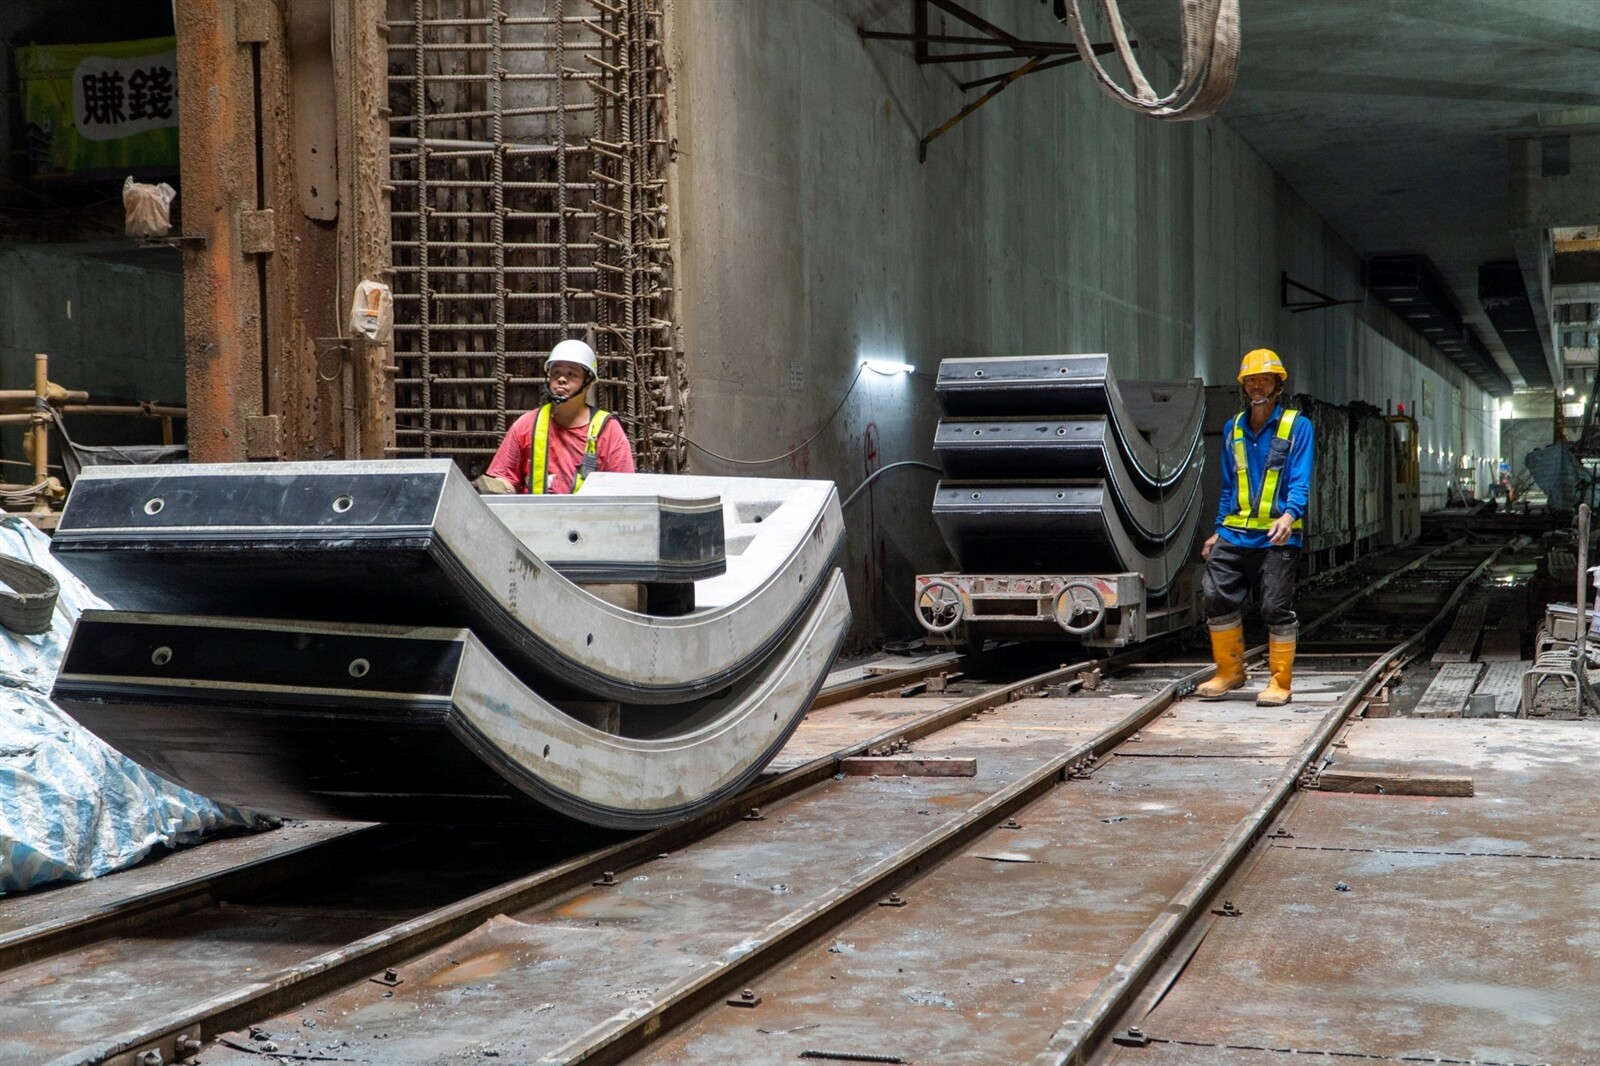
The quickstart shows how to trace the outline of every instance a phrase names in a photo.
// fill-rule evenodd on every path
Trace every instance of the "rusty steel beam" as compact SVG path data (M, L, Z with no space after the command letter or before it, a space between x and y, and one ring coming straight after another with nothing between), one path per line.
M342 213L340 227L339 270L346 283L339 297L348 305L356 285L365 280L392 284L390 162L387 64L389 48L385 0L349 0L334 7L334 53L344 60L336 65L340 109L338 143ZM355 450L347 458L382 458L395 444L394 366L391 344L370 342L359 336L353 339L352 380L345 402L355 409Z
M359 280L388 280L387 125L382 0L353 0L332 6L312 0L255 3L248 0L208 0L179 7L177 23L185 217L185 321L191 456L197 461L377 457L393 444L393 402L388 349L347 338L344 315Z
M322 459L345 453L339 413L342 404L338 261L339 206L334 157L335 89L331 57L332 35L330 6L306 0L289 0L285 5L271 5L267 39L259 45L258 103L261 128L263 209L271 209L264 257L265 349L262 370L266 386L265 427L250 440L249 459Z
M260 209L254 65L264 36L255 7L226 0L200 0L176 7L180 133L184 146L179 165L183 190L185 336L190 456L200 462L238 461L247 458L247 421L264 415L261 265L257 256L244 252L245 215Z

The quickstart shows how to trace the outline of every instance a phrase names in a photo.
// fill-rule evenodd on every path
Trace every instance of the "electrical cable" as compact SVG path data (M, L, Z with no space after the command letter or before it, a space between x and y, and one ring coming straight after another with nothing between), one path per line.
M841 510L846 508L867 488L881 475L897 468L912 466L930 470L943 476L944 472L942 468L933 464L917 460L903 460L880 467L865 478L841 503Z

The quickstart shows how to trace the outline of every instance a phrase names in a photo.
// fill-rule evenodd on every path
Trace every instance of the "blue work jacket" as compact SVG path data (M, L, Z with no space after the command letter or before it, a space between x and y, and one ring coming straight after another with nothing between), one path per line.
M1268 453L1284 409L1280 402L1259 432L1252 432L1246 411L1232 417L1224 426L1221 471L1221 493L1216 520L1216 531L1223 540L1244 548L1272 547L1268 531L1225 527L1222 520L1239 509L1237 467L1233 446L1234 423L1242 422L1252 496L1259 491L1265 474ZM1302 410L1291 426L1287 463L1279 478L1276 513L1287 513L1303 521L1307 512L1313 468L1314 430L1310 420ZM1302 530L1291 534L1287 544L1296 547L1303 546Z

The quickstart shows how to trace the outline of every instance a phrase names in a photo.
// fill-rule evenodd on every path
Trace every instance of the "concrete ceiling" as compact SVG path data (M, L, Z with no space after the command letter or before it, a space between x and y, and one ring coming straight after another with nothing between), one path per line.
M1517 258L1508 219L1508 132L1530 125L1538 114L1600 105L1600 0L1242 0L1242 50L1238 85L1219 114L1362 255L1419 252L1432 260L1449 286L1465 319L1474 326L1514 383L1521 380L1476 298L1479 263ZM1179 51L1178 0L1118 0L1138 40L1175 62Z

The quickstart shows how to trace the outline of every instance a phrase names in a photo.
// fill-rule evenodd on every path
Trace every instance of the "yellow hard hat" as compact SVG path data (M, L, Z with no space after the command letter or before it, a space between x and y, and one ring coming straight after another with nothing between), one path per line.
M1242 383L1244 378L1251 375L1269 373L1277 375L1281 379L1287 379L1287 371L1280 357L1272 350L1263 348L1250 351L1243 357L1237 379Z

